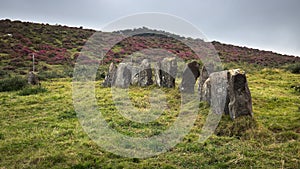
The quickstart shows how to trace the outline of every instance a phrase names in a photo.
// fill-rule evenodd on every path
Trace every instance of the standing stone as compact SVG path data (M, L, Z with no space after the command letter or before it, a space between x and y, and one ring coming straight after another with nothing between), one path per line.
M192 62L187 64L183 72L182 81L180 87L180 91L184 92L185 93L194 93L194 87L197 79L200 75L200 69L199 71L200 64L195 61Z
M198 91L200 95L200 100L203 100L202 95L201 93L205 92L203 90L203 86L205 82L209 77L209 74L212 73L212 72L214 68L213 64L209 64L202 66L202 68L200 74L198 85Z
M114 86L121 88L128 88L131 83L131 68L130 70L131 66L127 63L120 63L117 69L115 81Z
M139 81L139 69L141 69L137 66L131 65L130 69L131 71L131 85L137 85Z
M32 71L30 71L28 75L28 84L33 85L38 85L39 83L39 81L37 75Z
M210 105L212 105L212 100L218 97L220 97L216 95L222 94L222 96L225 95L221 92L226 92L225 96L224 96L226 99L228 84L227 73L228 71L226 70L224 71L211 73L201 88L200 97L201 101L205 101Z
M240 116L248 115L253 116L252 107L252 103L250 91L248 85L246 78L245 72L238 69L233 70L217 72L210 74L208 79L205 82L202 87L201 94L201 101L205 101L211 106L213 110L217 113L224 111L225 114L229 114L232 119L234 119Z
M228 79L227 75L228 71L219 71L221 72L216 72L212 73L209 77L210 85L210 101L211 109L214 113L218 114L222 114L224 112L226 105L226 99L228 94L227 89L228 91Z
M106 87L110 87L113 86L115 79L117 68L114 64L113 62L112 62L109 67L108 72L102 85L102 86Z
M248 85L246 77L245 72L238 69L233 69L235 70L229 70L228 75L228 84L229 82L228 90L229 102L228 107L228 111L230 115L231 118L234 119L240 116L248 115L252 116L253 115L252 108L252 103L251 94Z
M152 75L152 71L151 66L148 60L149 59L144 59L141 64L140 71L138 75L138 82L139 86L143 86L142 87L151 85L153 84Z
M155 81L158 86L161 87L161 76L162 78L161 64L162 63L158 62L154 65L155 79Z
M177 71L177 63L176 58L164 58L162 61L157 63L155 68L155 72L156 82L159 87L166 87L171 88L175 87L175 82Z
M200 101L204 101L208 103L210 106L211 104L211 85L210 78L208 78L204 83L202 87L201 88L200 97Z

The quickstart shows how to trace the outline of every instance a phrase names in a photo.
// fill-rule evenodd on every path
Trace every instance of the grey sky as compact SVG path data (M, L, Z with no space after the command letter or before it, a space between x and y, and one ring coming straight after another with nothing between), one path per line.
M124 16L142 12L157 12L168 13L185 19L193 24L202 31L208 40L215 40L226 43L263 49L286 54L300 55L300 0L87 0L83 1L67 0L1 0L0 5L0 19L8 18L14 20L18 20L75 26L82 26L86 28L91 28L99 30L108 23L114 20Z

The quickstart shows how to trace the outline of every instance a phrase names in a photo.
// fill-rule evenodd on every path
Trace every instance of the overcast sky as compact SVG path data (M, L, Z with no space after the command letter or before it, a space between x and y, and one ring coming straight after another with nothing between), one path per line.
M0 18L36 22L74 26L101 30L103 26L121 17L143 12L161 12L177 16L186 20L195 25L206 37L210 41L215 40L226 43L274 51L285 54L290 54L300 56L300 0L0 0Z

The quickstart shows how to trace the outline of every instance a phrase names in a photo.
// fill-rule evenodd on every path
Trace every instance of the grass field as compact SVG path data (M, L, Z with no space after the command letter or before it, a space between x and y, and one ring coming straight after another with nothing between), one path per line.
M168 152L147 159L124 158L105 151L90 139L81 126L74 111L72 97L72 79L53 79L41 82L44 89L36 94L25 95L20 91L0 93L0 168L122 168L292 168L300 168L300 94L289 86L299 83L300 75L287 72L281 69L258 69L249 66L246 70L253 101L254 120L247 118L240 118L233 122L227 116L223 117L214 135L203 143L198 143L198 136L205 121L208 110L206 104L200 104L200 109L194 126L188 135L178 144ZM100 88L100 81L96 81L96 96L98 105L110 127L124 134L134 137L144 137L156 135L169 127L176 118L180 103L180 95L177 89L162 89L166 94L166 101L169 109L163 112L157 120L146 124L132 122L121 116L114 105L110 88ZM135 106L142 110L149 107L149 91L155 87L151 86L145 89L137 87L130 87L130 97Z

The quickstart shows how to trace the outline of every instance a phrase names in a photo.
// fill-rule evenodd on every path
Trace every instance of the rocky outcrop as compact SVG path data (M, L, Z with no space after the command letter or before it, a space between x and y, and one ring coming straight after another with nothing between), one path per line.
M187 64L183 72L182 79L182 81L180 85L180 91L184 92L185 93L194 93L194 89L197 79L200 75L200 64L195 61L192 62Z
M177 71L177 63L176 58L164 58L162 61L157 63L155 67L155 74L156 84L160 87L174 88L175 86L175 82Z

